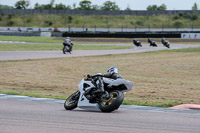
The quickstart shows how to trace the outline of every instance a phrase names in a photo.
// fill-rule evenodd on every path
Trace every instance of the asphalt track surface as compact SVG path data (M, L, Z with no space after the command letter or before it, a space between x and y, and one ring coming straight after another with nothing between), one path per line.
M154 51L165 50L169 49L162 45L158 45L158 47L151 47L148 45L143 45L143 47L135 47L132 49L127 49L109 50L76 50L72 51L72 54L64 54L63 55L62 50L58 50L54 51L55 50L49 51L0 51L0 60L18 60L30 59L34 59L53 58L59 58L68 57L87 56L102 55L117 54L136 53ZM192 44L194 45L188 44L174 44L173 46L172 44L170 49L177 49L193 47L200 47L200 45L198 44Z
M84 110L78 108L74 110L70 111L66 111L63 106L64 101L59 101L51 99L31 98L24 98L20 97L0 95L0 133L59 133L63 132L70 133L68 132L81 133L100 133L105 132L112 133L200 133L200 110L184 110L180 109L158 108L153 107L133 106L128 106L122 105L118 110L111 113L103 113L98 111L94 111ZM168 49L160 45L158 48L152 48L147 45L141 48L138 48L122 50L74 50L72 54L63 55L61 51L14 51L0 52L0 60L14 60L27 59L50 58L57 58L79 56L101 55L106 54L110 54L133 53L143 52L166 49ZM190 47L199 47L200 45L182 45L173 45L171 49L185 48Z
M65 110L63 106L64 100L47 99L37 98L33 98L16 96L4 95L0 95L0 132L3 133L59 133L63 132L70 133L72 132L77 133L139 133L200 133L200 111L190 110L171 109L167 108L161 108L137 106L121 107L118 110L111 113L103 113L98 111L84 110L78 108L74 110L70 111Z

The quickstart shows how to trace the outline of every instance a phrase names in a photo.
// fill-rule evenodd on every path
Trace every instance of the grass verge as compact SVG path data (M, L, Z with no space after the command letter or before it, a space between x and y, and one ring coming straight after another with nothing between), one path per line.
M13 61L0 61L0 75L5 75L0 77L0 93L7 94L11 94L50 98L65 99L77 89L77 85L85 74L104 73L109 67L114 66L118 67L120 74L126 79L134 82L135 86L131 91L126 94L124 104L130 104L150 106L168 107L184 103L199 104L200 102L199 94L200 95L199 87L200 83L199 74L200 76L200 55L199 48L188 48L190 49L174 50L157 52L153 52L133 54L109 55L99 56L81 57L50 59L27 60Z
M61 45L55 44L0 44L0 51L30 51L47 50L61 50L63 47L62 43ZM101 45L74 45L73 49L76 50L98 50L115 49L129 49L133 47L130 46L113 46L107 45L109 46Z
M0 40L3 41L12 41L27 42L32 42L47 43L62 43L63 41L64 40L60 40L54 39L57 37L31 37L17 36L0 36Z
M83 38L73 37L71 38L74 44L132 44L132 38ZM25 42L42 43L58 43L62 44L62 43L65 38L63 37L36 37L14 36L0 36L0 41L14 41ZM172 38L168 38L168 39L171 43L172 44L199 44L200 39L190 39ZM147 44L147 38L136 38L143 44ZM157 44L161 44L161 38L152 38Z

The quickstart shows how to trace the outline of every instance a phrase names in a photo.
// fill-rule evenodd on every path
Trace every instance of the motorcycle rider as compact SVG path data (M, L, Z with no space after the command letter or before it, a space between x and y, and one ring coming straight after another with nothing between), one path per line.
M108 92L104 90L104 88L103 77L104 77L116 80L117 79L123 79L123 77L118 73L118 69L115 67L111 67L106 71L108 72L104 74L88 75L88 77L97 77L93 80L95 81L94 83L97 89L95 92L96 93L101 93L103 94L101 98L101 99L105 99L104 98L109 96Z
M108 69L107 72L108 73L103 74L103 77L110 78L115 80L121 78L119 79L123 79L123 77L119 74L118 73L118 69L116 67L112 67Z
M72 50L73 44L70 39L70 37L67 37L63 43L64 46L68 46L70 51L70 55Z
M167 40L163 37L161 40L162 44L165 44L163 43Z
M148 38L148 43L152 43L152 39L150 38Z
M142 47L141 42L133 38L133 44L138 47Z
M150 43L150 46L157 47L156 42L154 41L150 38L148 38L148 43Z

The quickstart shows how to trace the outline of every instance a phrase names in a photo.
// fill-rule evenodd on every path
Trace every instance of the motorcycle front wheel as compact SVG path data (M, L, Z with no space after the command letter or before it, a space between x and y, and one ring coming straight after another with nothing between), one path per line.
M168 44L164 45L168 48L170 48L170 45Z
M72 94L72 95L67 98L64 104L64 108L67 110L72 110L76 108L77 106L80 94L80 92L78 91Z
M67 54L66 53L67 49L66 51L66 46L64 46L63 50L63 54Z
M124 94L121 92L117 90L115 90L109 93L110 97L105 99L101 102L99 103L99 107L102 112L111 112L119 108L119 107L122 103L124 98Z

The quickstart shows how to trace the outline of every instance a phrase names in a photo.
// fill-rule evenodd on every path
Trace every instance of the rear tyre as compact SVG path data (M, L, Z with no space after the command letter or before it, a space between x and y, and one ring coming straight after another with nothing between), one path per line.
M77 106L80 94L80 92L78 91L72 94L72 95L67 98L64 104L64 108L67 110L72 110L76 108Z
M106 99L99 103L99 107L102 112L111 112L119 108L119 107L122 103L124 98L124 94L121 92L117 90L113 90L115 91L109 92L110 97Z

